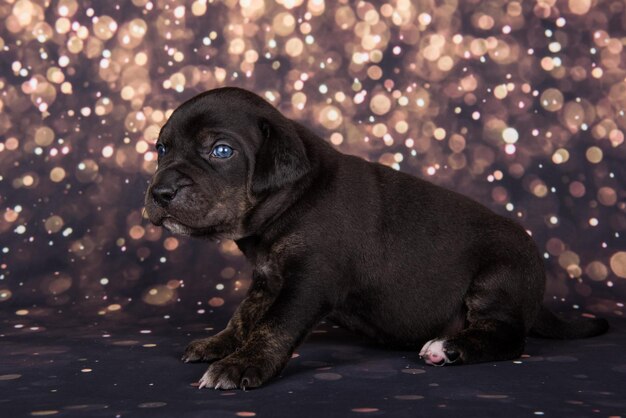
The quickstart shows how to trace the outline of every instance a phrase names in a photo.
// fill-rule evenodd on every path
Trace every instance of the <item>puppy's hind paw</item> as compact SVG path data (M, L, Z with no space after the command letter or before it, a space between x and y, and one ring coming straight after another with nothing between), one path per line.
M419 354L422 359L428 364L436 366L441 366L456 362L459 358L459 354L454 350L447 346L446 340L433 339L427 342L422 348Z

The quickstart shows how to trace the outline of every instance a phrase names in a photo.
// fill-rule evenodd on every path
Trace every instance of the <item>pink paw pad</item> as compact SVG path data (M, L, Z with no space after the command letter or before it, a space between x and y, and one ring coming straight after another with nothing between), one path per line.
M423 346L419 354L424 360L427 364L438 366L442 366L447 363L451 363L447 356L445 352L444 346L445 340L430 340Z

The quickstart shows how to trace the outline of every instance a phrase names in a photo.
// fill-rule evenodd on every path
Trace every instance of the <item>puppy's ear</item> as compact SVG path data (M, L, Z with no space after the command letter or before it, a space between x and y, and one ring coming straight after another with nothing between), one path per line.
M263 137L261 146L257 153L251 187L253 193L260 194L277 190L302 178L310 170L310 164L306 154L304 145L292 123L288 119L280 120L269 120L264 118L259 121L259 128Z

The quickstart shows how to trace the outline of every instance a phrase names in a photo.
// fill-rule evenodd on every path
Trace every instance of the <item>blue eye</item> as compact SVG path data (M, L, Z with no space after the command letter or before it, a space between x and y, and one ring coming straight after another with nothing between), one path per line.
M214 147L211 152L211 155L217 158L221 158L223 159L228 158L232 156L234 151L233 150L230 146L222 144L219 144Z
M166 151L166 147L162 144L161 143L157 143L156 145L157 155L161 157L165 155Z

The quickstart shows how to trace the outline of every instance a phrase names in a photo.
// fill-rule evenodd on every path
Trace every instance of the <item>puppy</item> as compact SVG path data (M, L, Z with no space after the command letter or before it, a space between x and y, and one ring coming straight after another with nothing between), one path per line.
M382 165L340 153L307 128L287 118L259 96L238 88L219 88L198 95L176 109L161 130L156 147L160 161L147 192L145 204L150 221L175 233L192 236L233 239L254 268L251 288L225 329L212 337L193 341L186 349L182 360L213 362L200 381L200 387L223 389L259 387L282 370L293 352L323 317L392 347L421 348L420 355L429 365L464 364L517 358L522 354L527 333L553 338L580 338L602 334L609 328L605 319L561 320L541 305L545 283L544 265L535 244L522 227L466 197Z

